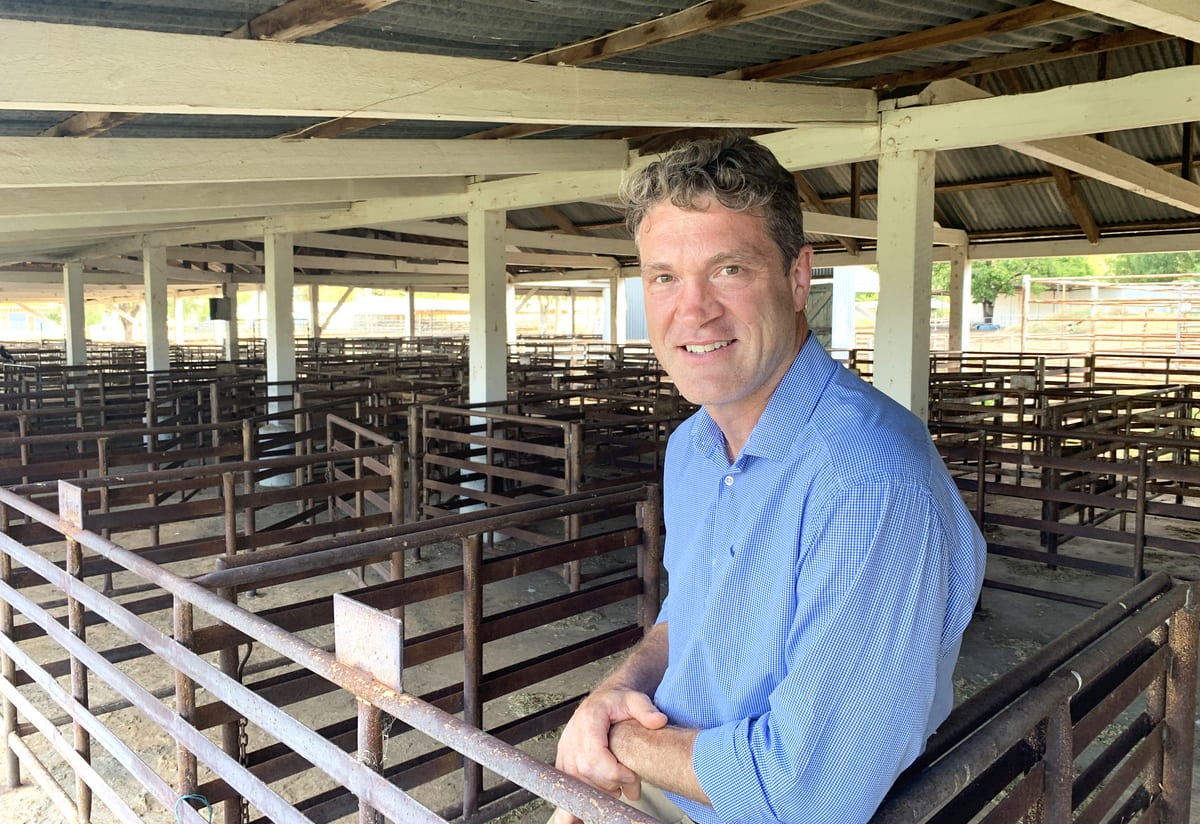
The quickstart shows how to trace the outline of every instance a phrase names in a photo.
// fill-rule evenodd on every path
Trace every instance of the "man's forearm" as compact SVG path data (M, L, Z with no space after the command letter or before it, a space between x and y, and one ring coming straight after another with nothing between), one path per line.
M646 729L635 721L625 721L612 726L609 736L610 749L619 761L639 775L641 779L663 789L708 805L709 799L701 787L692 766L693 747L698 734L697 730L670 726L655 730Z
M652 697L662 679L666 669L668 657L668 628L665 623L655 624L624 661L609 674L597 688L618 686L644 693Z

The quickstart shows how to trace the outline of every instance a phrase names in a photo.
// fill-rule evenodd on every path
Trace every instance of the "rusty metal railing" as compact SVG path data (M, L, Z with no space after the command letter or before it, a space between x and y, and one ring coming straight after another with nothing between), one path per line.
M1154 821L1177 824L1189 822L1195 729L1197 670L1197 585L1158 573L1045 647L1042 652L957 708L929 744L927 752L903 775L872 820L873 824L1048 822Z
M256 813L271 822L323 820L285 796L261 758L247 752L247 735L264 736L320 773L327 785L350 793L362 810L404 823L448 820L412 797L365 755L378 750L381 718L388 717L450 748L477 773L485 769L524 790L517 799L542 798L591 822L650 824L652 820L471 724L482 719L474 708L465 720L431 702L399 690L399 680L389 683L235 602L238 588L264 587L279 577L295 579L299 567L365 563L423 539L413 525L388 527L376 541L324 538L307 554L297 545L208 576L204 583L187 579L6 490L0 489L0 521L15 513L55 529L64 537L65 556L60 564L0 533L0 668L7 784L18 783L22 766L72 820L89 821L94 795L121 821L140 821L123 792L95 769L93 743L110 753L157 804L188 822L205 820L183 800L224 784L224 821L248 821ZM338 690L355 705L370 707L357 748L346 748L286 711L278 694L241 683L237 667L227 668L229 646L206 652L197 639L214 630L274 651L290 672L301 672ZM585 558L636 539L651 553L638 562L650 581L634 610L639 622L651 621L657 607L658 519L655 488L641 486L600 494L587 494L457 517L434 537L461 535L465 548L478 547L478 536L506 517L519 524L616 505L645 512L646 532L631 533L628 527L559 549ZM164 592L172 617L170 631L164 631L161 610L154 622L88 584L82 573L84 552L93 553ZM523 570L547 568L558 562L549 548L536 548L524 555L489 563L468 552L462 572L436 571L421 581L391 583L399 593L458 575L477 603L481 587L510 567ZM178 750L175 776L149 767L103 716L118 709L133 709ZM75 776L75 791L69 794L52 779L27 737L35 730ZM481 822L500 809L478 783L455 815ZM121 664L134 658L174 676L172 689L156 692ZM40 604L39 588L12 584L16 567L65 594L66 619L58 606ZM230 720L241 735L214 742L204 729ZM473 708L488 695L477 680L464 685L464 700ZM65 665L44 662L47 643L69 656ZM552 601L545 611L557 618L567 613L564 604ZM325 687L310 693L332 708L335 702ZM614 597L636 592L627 584L613 585ZM483 638L465 638L477 659ZM199 784L204 769L219 777L218 783ZM369 604L373 597L368 589L354 598ZM216 701L197 707L201 691ZM192 613L208 615L207 627ZM578 654L569 648L563 661ZM211 652L222 653L216 666Z

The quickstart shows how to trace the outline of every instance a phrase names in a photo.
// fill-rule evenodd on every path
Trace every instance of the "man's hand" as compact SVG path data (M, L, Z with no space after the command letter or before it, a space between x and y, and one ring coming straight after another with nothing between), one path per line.
M668 723L667 716L657 709L647 694L620 687L601 688L590 695L581 703L564 729L558 745L556 768L578 778L617 798L623 793L632 800L640 799L640 776L618 761L609 748L609 729L620 721L635 721L647 729L661 729ZM579 820L564 810L558 809L549 824L571 824Z

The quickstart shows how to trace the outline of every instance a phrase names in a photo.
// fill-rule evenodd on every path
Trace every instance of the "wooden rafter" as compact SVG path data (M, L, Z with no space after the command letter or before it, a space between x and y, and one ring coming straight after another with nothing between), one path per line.
M978 18L874 41L735 70L719 75L731 79L754 80L778 79L823 70L839 68L920 50L945 46L1033 27L1086 15L1085 11L1048 0L1030 6L997 13Z
M1047 163L1050 172L1060 197L1089 241L1095 245L1100 239L1100 232L1094 217L1081 195L1068 170L1054 163ZM996 74L997 79L1007 92L1017 94L1028 92L1030 87L1017 69L1006 69Z
M802 172L795 172L793 175L799 191L810 211L814 211L824 214L833 214L832 210L826 204L821 196L807 179ZM860 253L860 245L856 239L851 237L839 237L838 240L848 253L855 255Z
M859 79L845 85L854 88L870 88L881 90L921 85L941 79L962 78L1093 54L1102 54L1118 49L1145 45L1171 39L1170 35L1143 29L1105 34L1078 40L967 61L960 61L904 72Z
M825 0L704 0L678 12L633 25L626 28L529 56L517 62L541 65L578 66L634 52L643 49L714 31L730 26L814 5ZM328 121L284 134L279 137L330 138L361 131L390 122L382 119L352 118ZM467 135L464 139L510 139L545 133L561 126L545 124L511 124Z
M1200 7L1192 0L1065 0L1071 4L1094 14L1100 14L1146 28L1167 32L1186 40L1200 41Z
M291 41L321 32L361 15L392 4L397 0L290 0L261 14L224 36L235 39L270 39L282 41ZM80 112L42 132L41 137L93 137L139 117L140 113L118 112Z
M549 65L581 65L631 53L643 49L718 30L726 27L788 12L818 4L825 0L743 0L739 3L728 0L705 0L680 11L569 45L559 47L525 58L521 62Z

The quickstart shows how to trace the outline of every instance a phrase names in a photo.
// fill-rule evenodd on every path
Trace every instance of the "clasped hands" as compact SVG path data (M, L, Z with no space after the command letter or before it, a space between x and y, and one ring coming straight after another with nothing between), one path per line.
M578 778L618 799L624 794L626 798L636 801L641 798L641 776L617 759L610 746L610 731L614 725L624 722L635 722L646 729L661 729L667 725L668 719L653 703L650 697L644 693L620 687L602 688L590 695L581 703L564 729L559 742L555 765L557 769ZM577 824L581 820L560 807L547 824Z

